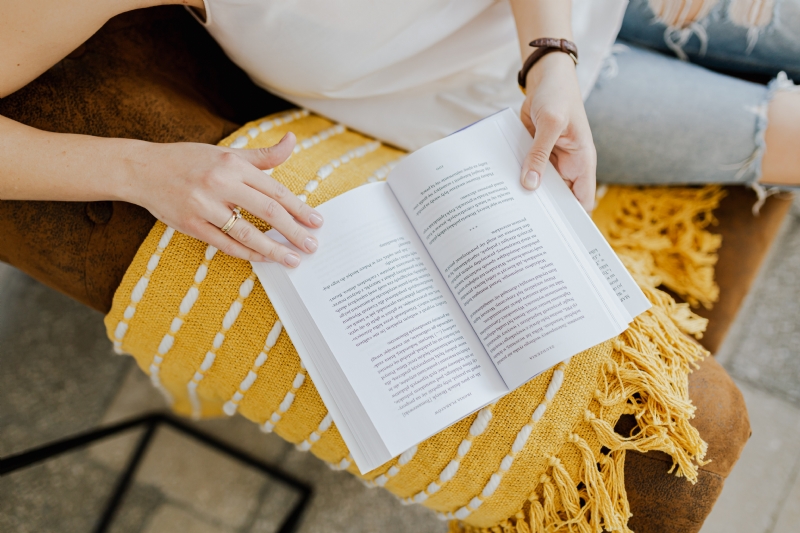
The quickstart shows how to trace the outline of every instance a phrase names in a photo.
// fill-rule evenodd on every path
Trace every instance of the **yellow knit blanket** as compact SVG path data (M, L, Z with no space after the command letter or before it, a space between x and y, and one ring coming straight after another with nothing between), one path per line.
M362 478L367 485L385 487L405 503L423 504L451 522L453 530L473 531L500 525L504 531L526 532L627 530L629 511L624 484L625 450L661 450L673 456L675 474L694 480L707 447L690 423L694 409L688 397L688 374L692 365L707 354L685 335L701 335L706 322L656 287L662 283L694 302L709 304L716 296L712 268L719 240L704 230L720 197L720 189L644 189L611 187L600 201L595 218L654 306L636 320L624 334L561 363L514 392L411 449ZM116 350L131 354L176 412L196 418L238 413L324 460L332 467L359 475L342 439L249 264L157 223L139 250L116 293L105 323ZM252 122L219 144L226 146L254 148L273 145L289 130L299 138L294 155L271 174L310 205L316 205L360 184L385 178L402 153L305 111L292 111ZM635 414L638 425L630 436L614 432L615 422L624 414ZM335 169L330 174L318 171L329 164ZM247 216L263 230L265 223Z

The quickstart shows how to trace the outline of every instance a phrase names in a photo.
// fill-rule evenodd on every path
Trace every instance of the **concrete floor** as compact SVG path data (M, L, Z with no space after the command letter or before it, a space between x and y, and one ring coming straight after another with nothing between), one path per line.
M0 457L102 424L163 407L161 399L130 358L113 355L99 315L10 268L0 264ZM796 213L788 221L718 357L739 383L747 402L754 433L704 528L702 533L785 533L798 531L800 520L800 235L800 219ZM274 531L298 495L283 485L170 429L160 429L113 524L112 531L158 533L185 531L204 533ZM0 532L90 532L135 443L137 432L131 433L0 478ZM315 494L301 524L301 532L445 532L447 526L419 506L403 507L385 491L366 488L348 474L333 472L308 453L299 452L273 435L261 434L254 424L238 417L199 423L199 427L313 485Z

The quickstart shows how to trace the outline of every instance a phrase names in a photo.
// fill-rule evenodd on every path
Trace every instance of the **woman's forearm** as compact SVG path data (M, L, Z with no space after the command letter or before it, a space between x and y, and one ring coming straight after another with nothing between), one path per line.
M511 0L511 5L515 20L520 44L521 58L525 59L533 50L528 44L535 39L542 38L560 38L572 40L571 15L571 0Z
M113 139L40 131L0 116L0 199L74 201L120 200L137 204L149 210L155 217L179 231L207 242L223 252L247 260L257 261L272 260L294 268L301 260L297 253L267 237L246 219L239 220L226 232L221 231L237 206L264 220L302 251L313 253L319 244L306 228L319 227L323 222L321 216L281 184L263 172L280 164L292 153L296 139L291 132L273 147L249 150L233 149L197 143L179 143L163 144L127 139Z
M110 139L79 135L54 133L41 131L0 116L0 200L13 200L96 201L124 199L125 183L131 183L136 159L132 154L142 150L147 143L126 139Z

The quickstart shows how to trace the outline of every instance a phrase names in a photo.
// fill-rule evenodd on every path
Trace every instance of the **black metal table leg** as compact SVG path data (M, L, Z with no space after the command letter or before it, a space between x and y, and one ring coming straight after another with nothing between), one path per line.
M159 425L166 425L220 452L261 471L268 476L274 478L298 491L301 495L297 504L292 508L279 529L279 533L290 533L295 532L313 491L310 486L278 468L263 462L249 454L170 416L160 413L154 413L58 440L33 449L0 459L0 477L21 469L49 459L70 451L83 448L98 441L144 426L145 430L118 481L106 505L94 531L100 533L107 531L135 476L136 471Z

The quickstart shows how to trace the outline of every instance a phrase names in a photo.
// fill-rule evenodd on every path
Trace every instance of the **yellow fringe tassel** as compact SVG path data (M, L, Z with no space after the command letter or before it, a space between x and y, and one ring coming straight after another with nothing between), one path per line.
M714 269L721 238L705 229L716 221L712 213L725 193L719 185L696 188L611 186L606 188L593 214L594 221L617 253L646 263L648 271L659 279L661 284L678 294L693 306L702 305L708 308L718 299L719 289L714 280Z

